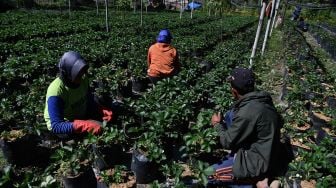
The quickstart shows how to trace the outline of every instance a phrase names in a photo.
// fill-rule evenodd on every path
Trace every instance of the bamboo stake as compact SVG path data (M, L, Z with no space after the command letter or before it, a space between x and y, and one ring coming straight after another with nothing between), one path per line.
M261 53L263 55L265 50L268 37L269 33L270 25L271 25L271 21L273 16L273 12L275 8L274 3L275 0L272 1L272 6L271 13L268 19L266 30L264 37L264 40Z
M108 18L108 0L105 0L105 6L106 12L105 10L106 14L105 16L106 20L106 31L109 32Z
M180 7L180 19L182 19L182 13L183 9L182 0L179 2L181 2Z
M275 13L273 19L273 21L271 29L269 36L271 36L274 26L275 23L278 10L280 4L280 0L277 0L276 6L275 9Z
M191 15L191 20L193 17L193 13L194 7L193 9L194 4L194 0L192 2Z
M253 59L255 56L255 52L257 47L258 39L259 41L260 32L262 25L265 11L266 5L266 1L263 1L262 5L261 14L260 14L258 26L255 39L253 47L252 52L250 59L250 68L252 68L253 63Z
M143 1L141 0L140 3L141 3L140 7L141 9L140 13L141 11L141 16L140 17L141 19L140 26L144 25L143 24Z
M71 16L70 10L71 12L71 1L70 0L68 1L68 5L69 17Z
M98 0L96 0L96 11L97 17L99 13Z

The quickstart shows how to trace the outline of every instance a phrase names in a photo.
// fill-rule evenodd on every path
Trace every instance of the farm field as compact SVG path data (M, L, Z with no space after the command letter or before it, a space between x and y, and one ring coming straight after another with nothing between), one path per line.
M147 172L149 181L142 180L154 187L183 187L206 183L207 167L215 163L228 153L219 146L217 134L210 124L211 116L216 111L224 112L229 109L233 102L229 84L226 83L226 78L234 67L249 67L249 60L258 24L258 16L231 12L221 15L209 15L197 11L191 20L187 13L180 20L180 14L176 12L152 12L144 13L141 26L139 13L110 11L109 33L105 27L105 18L102 14L97 16L95 11L73 11L70 16L66 12L50 11L20 11L0 12L0 117L1 147L3 152L0 156L0 187L61 187L65 185L64 177L77 174L101 163L109 168L100 169L101 182L108 187L136 187L135 176L131 169L132 151L142 151L151 164L151 168ZM285 122L282 133L289 137L294 153L294 159L290 164L286 176L278 178L282 187L336 187L336 175L336 107L335 40L332 31L321 34L320 26L314 26L309 33L303 33L296 28L294 23L287 19L282 29L274 29L264 56L257 55L252 68L257 76L257 88L270 92L278 111L282 114ZM100 136L87 135L83 138L63 142L49 132L43 117L47 88L57 75L58 69L57 65L62 54L70 50L79 52L89 64L89 77L92 91L101 104L122 104L116 120L103 125L103 132ZM178 51L182 69L178 75L161 81L153 87L146 78L148 48L153 44L159 31L164 28L169 28L173 36L172 44ZM97 154L104 156L104 160L96 159ZM260 37L258 49L260 49L263 37Z

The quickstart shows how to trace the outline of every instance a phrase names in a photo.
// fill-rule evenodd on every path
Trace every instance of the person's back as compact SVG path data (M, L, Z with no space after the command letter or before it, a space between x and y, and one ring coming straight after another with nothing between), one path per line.
M148 51L147 61L148 67L147 73L152 82L155 83L163 78L169 77L175 75L179 72L180 68L180 65L178 57L177 50L171 45L171 41L172 37L170 31L166 29L162 30L161 30L157 38L157 42L150 47Z
M292 20L297 20L299 18L301 11L301 7L300 6L296 6L294 11L292 15L292 19L291 17Z
M240 100L235 103L233 109L234 119L233 117L232 129L225 132L227 139L238 133L242 135L236 137L236 140L231 141L227 140L222 141L222 143L226 143L225 146L232 150L236 155L235 161L237 161L233 166L233 172L235 177L240 178L251 178L267 174L272 161L272 152L277 150L277 140L279 139L281 123L280 125L280 117L273 105L272 99L268 93L260 91L255 91L247 94ZM241 131L242 128L245 131Z
M216 129L220 138L220 142L224 149L232 150L230 154L226 156L224 160L212 166L215 172L213 175L208 177L209 181L209 185L223 184L228 185L238 185L248 181L249 187L256 183L260 185L266 186L269 177L273 177L281 174L275 173L278 169L280 149L280 130L283 125L282 117L275 108L271 97L267 92L261 91L255 91L254 85L255 81L254 74L251 70L242 68L235 68L232 72L228 79L231 86L231 92L235 100L231 110L228 111L223 118L220 113L212 115L211 123ZM284 167L288 164L282 163Z
M148 75L154 77L172 76L177 70L176 63L177 65L176 58L177 53L176 49L169 44L165 43L154 43L149 49L149 54L150 62L148 71Z
M297 27L303 31L304 31L304 32L308 30L308 25L309 24L305 23L304 18L300 17L300 19L299 19Z

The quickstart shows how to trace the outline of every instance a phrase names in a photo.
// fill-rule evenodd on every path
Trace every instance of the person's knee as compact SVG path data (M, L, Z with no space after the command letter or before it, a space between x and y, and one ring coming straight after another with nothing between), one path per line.
M258 181L256 185L257 187L258 188L269 188L268 182L268 178L264 178L263 180Z

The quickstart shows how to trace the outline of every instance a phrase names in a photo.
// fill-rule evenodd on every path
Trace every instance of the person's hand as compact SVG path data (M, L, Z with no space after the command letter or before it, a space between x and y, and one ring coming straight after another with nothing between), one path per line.
M101 133L102 129L101 130L101 126L97 121L87 120L74 120L73 123L73 128L76 134L77 133L81 133L92 132L92 134L97 135Z
M101 106L100 109L100 110L102 114L103 115L102 120L108 122L112 120L112 117L113 113L111 109Z
M102 117L103 121L104 121L108 122L112 120L112 114L113 114L111 110L108 110L106 109L102 111L103 113L103 119Z
M221 113L219 112L214 114L213 113L211 120L211 124L214 126L220 123L221 121Z

